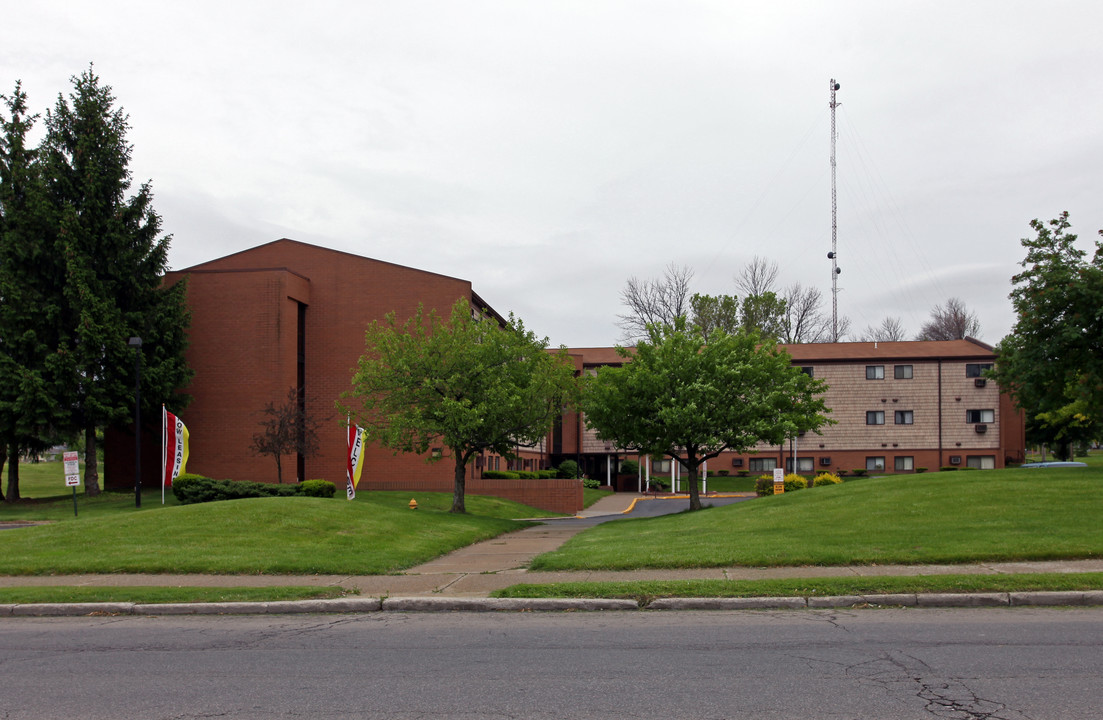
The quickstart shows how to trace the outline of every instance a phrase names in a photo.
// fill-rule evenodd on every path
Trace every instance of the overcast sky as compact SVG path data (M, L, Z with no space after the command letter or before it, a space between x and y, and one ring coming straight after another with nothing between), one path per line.
M554 345L603 346L619 340L620 293L628 277L654 278L670 263L693 267L698 293L735 293L733 278L755 254L780 263L782 282L819 286L830 310L830 79L837 79L839 311L859 331L892 315L914 336L934 305L956 295L980 316L982 339L994 345L1014 323L1008 295L1031 218L1048 219L1067 209L1086 249L1103 225L1103 2L1075 2L847 2L412 0L344 2L138 2L7 1L5 39L0 45L0 93L22 80L32 108L45 111L90 62L130 116L134 181L151 181L165 232L173 235L170 263L175 270L284 237L471 280L476 291L502 314L513 312Z

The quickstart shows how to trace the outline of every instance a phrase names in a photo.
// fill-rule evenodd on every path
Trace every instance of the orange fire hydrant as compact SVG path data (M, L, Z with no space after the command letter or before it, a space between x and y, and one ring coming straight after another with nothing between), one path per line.
M412 510L416 510L418 506L416 499L411 499L409 503L409 508Z

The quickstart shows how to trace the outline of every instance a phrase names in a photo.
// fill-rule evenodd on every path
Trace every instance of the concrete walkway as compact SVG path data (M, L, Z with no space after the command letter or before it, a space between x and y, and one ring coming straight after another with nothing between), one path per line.
M824 577L950 574L1001 574L1046 572L1103 572L1103 560L985 563L962 565L884 565L829 567L813 566L760 568L738 567L668 570L530 572L525 569L534 556L554 550L576 534L600 522L621 516L639 503L672 502L631 493L620 493L604 498L574 518L544 520L541 524L478 543L394 575L364 576L321 575L307 576L266 575L128 574L106 574L0 577L0 587L56 585L93 586L171 586L190 587L305 585L310 586L335 586L357 590L365 597L427 597L486 598L491 592L519 583L545 583L579 581L682 580L705 579L730 580Z

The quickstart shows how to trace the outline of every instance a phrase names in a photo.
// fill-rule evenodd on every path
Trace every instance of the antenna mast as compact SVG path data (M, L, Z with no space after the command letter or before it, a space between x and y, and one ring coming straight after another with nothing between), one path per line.
M830 144L831 150L830 160L831 170L831 251L827 254L832 263L832 342L838 342L839 338L838 329L837 299L837 278L841 271L837 264L837 213L836 190L836 133L835 110L839 103L836 102L836 91L840 90L840 85L832 78L830 82L830 101L829 106L831 110Z

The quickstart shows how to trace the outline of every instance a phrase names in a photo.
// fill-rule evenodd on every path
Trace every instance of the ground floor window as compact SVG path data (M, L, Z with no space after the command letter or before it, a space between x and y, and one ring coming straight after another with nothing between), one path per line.
M899 471L910 471L914 469L914 460L913 456L896 456L894 459L894 470Z
M797 456L797 473L810 473L814 471L814 458L810 457L801 457ZM786 458L786 472L793 472L793 457Z
M651 469L653 474L669 474L671 469L671 459L663 459L661 460L656 460L652 461Z
M866 457L866 469L869 471L883 471L885 468L885 456L877 456L875 457Z
M995 469L995 456L989 455L984 455L982 456L967 456L966 461L966 466L971 468L982 469Z
M764 457L760 458L749 458L749 470L758 472L763 471L771 471L777 467L777 463L776 458L770 457Z

